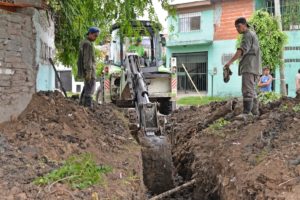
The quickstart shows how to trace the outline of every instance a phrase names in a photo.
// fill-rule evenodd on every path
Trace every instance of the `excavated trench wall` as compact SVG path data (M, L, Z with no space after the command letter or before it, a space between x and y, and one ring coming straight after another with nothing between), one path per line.
M39 90L51 90L55 88L54 79L54 74L48 62L48 58L53 56L54 52L54 25L53 21L46 11L28 7L28 8L17 9L16 12L11 12L0 8L0 93L0 123L16 117L24 110L32 98L32 94Z

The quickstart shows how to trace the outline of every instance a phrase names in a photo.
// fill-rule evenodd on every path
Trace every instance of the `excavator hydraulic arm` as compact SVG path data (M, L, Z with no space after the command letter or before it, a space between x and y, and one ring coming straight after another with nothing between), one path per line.
M140 69L140 64L139 57L135 53L131 53L126 55L126 70L128 82L130 82L131 88L130 86L131 91L134 95L135 108L136 110L140 128L142 129L147 136L155 135L159 131L159 127L157 113L157 104L149 102L149 96L147 86L144 78L142 73Z

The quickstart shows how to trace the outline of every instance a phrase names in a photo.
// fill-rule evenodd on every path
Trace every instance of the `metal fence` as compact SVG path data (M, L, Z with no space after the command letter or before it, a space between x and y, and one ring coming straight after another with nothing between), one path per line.
M195 91L195 90L188 76L182 66L183 63L196 86L199 91L207 91L208 70L207 59L207 55L206 51L201 53L196 53L176 54L172 55L177 58L177 76L178 80L177 89L180 91L188 92L191 91Z

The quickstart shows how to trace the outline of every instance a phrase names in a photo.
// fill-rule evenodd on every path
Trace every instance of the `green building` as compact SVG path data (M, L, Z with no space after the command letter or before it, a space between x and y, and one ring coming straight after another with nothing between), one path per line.
M241 96L241 78L238 74L238 65L236 62L232 67L233 75L229 83L224 84L222 71L225 63L232 57L236 50L236 43L237 33L234 26L235 19L242 16L248 18L252 15L255 10L265 8L271 13L274 11L274 4L273 0L232 0L222 1L200 0L188 0L184 1L178 0L173 0L172 3L175 7L177 11L177 15L173 18L169 17L168 22L172 30L169 33L169 37L167 43L167 65L171 65L170 59L175 57L177 62L176 64L178 73L178 93L191 93L195 91L182 65L184 64L198 90L203 92L206 95L233 96ZM290 26L286 25L284 26L289 37L289 42L286 47L284 55L286 70L286 79L289 95L293 96L295 92L295 76L300 64L300 26L295 23ZM274 84L274 90L279 91L280 80L276 80ZM284 7L284 3L282 0L282 12L284 16L288 9ZM274 76L279 77L278 71ZM287 0L291 2L296 0Z

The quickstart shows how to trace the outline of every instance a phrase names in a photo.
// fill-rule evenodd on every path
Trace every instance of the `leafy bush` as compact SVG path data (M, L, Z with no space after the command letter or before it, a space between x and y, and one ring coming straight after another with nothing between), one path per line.
M40 177L34 180L34 183L38 185L46 185L51 184L57 182L61 182L69 184L72 188L76 188L83 189L93 185L101 183L103 180L103 175L112 171L112 168L107 166L97 166L95 162L92 158L91 154L86 153L78 156L73 156L68 159L60 168L53 171L42 177Z
M262 92L264 93L260 93L258 96L258 98L261 103L266 105L267 104L278 100L282 97L281 95L274 92Z

